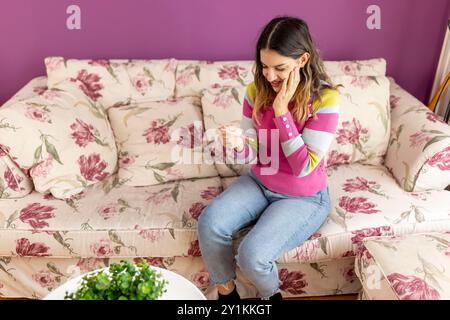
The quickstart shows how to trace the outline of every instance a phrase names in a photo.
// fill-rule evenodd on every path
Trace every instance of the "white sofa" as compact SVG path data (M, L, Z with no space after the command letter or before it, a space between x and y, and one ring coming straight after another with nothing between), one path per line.
M182 133L213 132L220 124L240 122L245 87L253 80L252 61L231 61L223 62L174 60L78 60L53 57L46 59L47 75L32 80L0 109L0 296L41 298L70 278L119 260L145 258L154 265L172 270L188 278L213 299L216 293L211 283L198 246L196 223L201 210L250 166L222 162L185 164L170 159L172 150L187 150L190 155L205 156L209 151L208 139L188 141L182 139ZM342 84L340 124L326 161L332 205L332 210L326 223L307 241L278 259L282 293L286 297L312 296L357 293L362 289L354 271L355 254L362 249L362 240L367 237L401 235L433 231L450 231L450 191L443 190L450 184L450 127L441 121L420 102L385 75L386 63L382 58L363 61L326 61L325 66L333 81ZM238 272L238 290L244 298L257 297L256 289ZM236 235L237 245L247 229Z

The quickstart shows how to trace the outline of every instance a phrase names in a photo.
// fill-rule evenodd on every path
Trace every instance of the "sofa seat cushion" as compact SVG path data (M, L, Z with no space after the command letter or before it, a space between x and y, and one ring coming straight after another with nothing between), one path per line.
M153 256L167 257L178 256L200 256L197 238L197 220L203 209L221 190L220 178L194 179L146 187L136 187L126 186L114 175L86 189L80 194L67 201L56 199L51 196L33 192L23 198L0 200L0 256L100 257L120 257Z
M357 256L355 264L355 270L363 285L365 299L389 299L412 300L450 300L450 232L444 233L427 233L400 236L380 237L374 237L366 238L363 242L364 249Z
M316 267L320 268L320 262L344 257L353 256L362 249L362 240L369 236L392 235L402 235L422 232L450 230L450 201L442 199L449 199L450 191L405 192L397 183L385 167L357 164L332 166L327 169L329 187L332 204L332 210L327 220L311 238L303 244L280 257L279 262L295 261L315 263ZM237 177L222 178L223 187L227 188Z

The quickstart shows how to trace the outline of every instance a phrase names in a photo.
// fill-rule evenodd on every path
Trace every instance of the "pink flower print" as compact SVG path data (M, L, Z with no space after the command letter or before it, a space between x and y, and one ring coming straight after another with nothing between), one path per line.
M31 257L29 256L40 257L49 256L51 255L49 251L51 249L45 244L40 242L32 243L27 239L25 238L21 238L17 240L16 241L16 252L19 256L24 257Z
M47 193L43 195L43 199L48 200L55 200L58 198L55 198L51 193Z
M103 259L97 258L80 258L76 266L83 272L89 272L103 267L104 265Z
M131 166L135 161L136 157L131 155L127 155L119 158L119 163L121 168L127 168Z
M370 76L356 76L352 78L351 84L362 89L365 89L371 85L372 80Z
M105 220L109 219L115 216L119 215L119 208L117 204L115 203L108 203L97 208L97 213Z
M348 266L348 267L344 269L342 274L345 280L349 283L353 283L357 278L355 273L354 268L353 266Z
M48 227L49 225L45 220L51 219L51 218L55 217L55 211L54 213L55 208L51 206L45 206L38 203L32 203L27 206L20 211L19 217L22 222L30 224L34 228L39 228Z
M199 241L197 240L190 242L190 246L188 250L188 256L201 256L200 248L199 245Z
M198 219L206 205L205 205L200 202L197 202L192 204L190 210L189 208L189 213L190 213L192 218L196 220L198 220Z
M110 255L113 253L112 244L110 240L106 239L102 239L98 241L92 244L91 244L90 248L92 253L98 257L105 257Z
M102 96L99 91L103 89L103 85L99 82L102 78L97 74L92 73L90 74L84 69L79 71L76 79L72 79L72 81L77 80L81 82L80 86L79 86L86 95L94 101L96 101Z
M63 65L64 59L59 57L53 57L45 59L45 63L48 74L53 72L57 69L61 67Z
M346 179L346 181L343 188L344 191L348 192L363 191L367 191L377 184L376 183L375 181L369 181L364 178L360 177L355 178L357 179Z
M442 117L432 112L427 112L426 114L426 118L430 121L434 123L438 122L442 123L446 123L444 122Z
M148 264L152 266L166 269L166 267L164 264L164 258L162 257L149 257L141 258L143 257L138 257L133 259L134 263L138 263L141 262L142 259L146 260Z
M376 213L380 212L380 210L373 209L377 206L376 205L368 201L368 199L363 197L354 197L352 198L347 196L343 196L339 198L339 206L348 212L355 213L373 214Z
M237 66L239 65L236 65L232 66L224 66L219 70L218 74L221 79L225 80L227 79L236 80L239 78L241 69L242 70L245 70L245 68L241 67Z
M354 245L356 245L356 254L359 256L366 256L366 258L371 259L372 257L365 246L363 244L363 239L370 237L377 236L388 235L392 232L391 227L387 226L381 226L383 227L367 228L363 229L354 231L352 231L352 235L351 240Z
M11 149L7 146L0 144L0 157L2 157L8 155L8 154L10 150Z
M168 178L172 180L178 180L183 179L183 173L178 169L172 168L174 167L169 167L164 170L164 175L165 173L166 178Z
M341 164L349 163L350 161L350 156L349 154L339 153L335 150L332 150L332 151L328 153L326 160L326 167L334 165Z
M202 191L200 197L206 200L211 200L218 196L223 190L223 188L221 187L213 187L209 186L211 187L207 187L207 189Z
M95 140L94 131L94 127L77 118L75 122L70 125L70 129L74 130L71 134L72 139L74 139L76 144L80 147L85 147L91 142Z
M439 292L430 286L422 279L413 275L405 275L398 273L392 273L387 276L388 281L390 282L391 286L397 294L401 300L438 300L441 298Z
M41 95L48 90L48 86L37 86L33 88L33 92L39 95Z
M342 125L343 128L338 130L337 132L337 136L336 140L338 144L347 144L345 143L353 144L357 144L362 135L369 133L367 128L362 128L362 127L359 121L355 118L350 122L348 121L343 122Z
M356 254L352 251L351 250L347 251L343 254L342 254L341 258L342 257L343 258L348 257L352 257Z
M133 87L140 93L143 94L146 92L149 86L148 80L147 79L144 74L137 74L132 80Z
M170 142L169 129L170 128L166 125L158 125L157 121L152 121L151 124L150 128L144 131L143 135L146 139L147 143L162 144L166 144Z
M110 66L110 61L108 60L102 59L94 60L96 59L88 61L90 62L87 63L94 66L100 66L105 68L109 68Z
M318 250L321 247L320 242L318 239L313 239L315 240L310 240L305 242L300 246L296 248L296 253L294 257L295 258L299 260L301 262L305 262L314 260L316 258Z
M426 201L427 199L427 195L430 193L426 192L409 192L411 193L407 193L413 198L419 200Z
M46 271L42 270L32 275L32 279L36 282L42 287L47 289L50 291L57 287L58 285L57 278L56 280L56 275L48 271Z
M148 240L151 242L155 242L161 239L163 235L161 230L159 229L142 229L139 225L135 225L134 229L137 230L139 230L139 237L140 235L143 239Z
M442 151L436 154L431 158L427 162L430 166L439 168L440 170L445 171L450 170L450 146L449 146Z
M4 175L5 181L6 181L9 188L14 191L19 191L20 189L19 185L20 183L23 179L22 177L18 175L14 176L13 172L8 168L5 169Z
M410 136L409 139L411 144L410 145L412 148L421 146L428 142L433 138L426 133L421 131L419 131Z
M315 232L315 233L311 235L308 239L308 240L312 240L320 238L322 235L320 232Z
M166 65L163 70L167 72L174 73L176 71L177 61L176 59L170 59L168 63Z
M42 122L46 122L51 123L49 116L47 112L41 109L37 108L33 106L29 106L26 111L25 116L33 120L36 120Z
M392 95L390 95L390 106L391 110L397 107L399 100L400 102L400 97Z
M214 105L218 107L222 107L224 109L230 107L233 101L233 97L229 95L222 93L215 97L213 104Z
M189 127L181 127L179 130L179 135L180 135L179 139L176 144L178 144L185 148L191 148L189 149L197 148L202 146L203 133L202 126L196 125L193 123L189 125L187 126Z
M158 205L165 202L166 200L171 198L171 197L170 193L162 192L151 192L145 201L151 202L152 203L156 205Z
M40 177L42 178L46 178L51 171L53 167L53 157L50 155L47 156L49 157L45 160L41 161L30 170L30 175L34 178Z
M356 63L343 61L339 63L340 68L344 73L346 75L350 75L355 76L357 71L357 67L356 69L355 64Z
M279 279L281 283L280 288L281 290L286 291L294 295L306 293L303 289L308 285L305 278L305 274L301 271L297 271L289 272L287 269L283 268L279 271Z
M180 86L185 87L191 82L194 74L194 70L190 68L183 71L177 76L176 81L176 85Z
M109 172L102 172L107 168L107 163L101 159L100 154L94 153L87 157L87 159L85 155L80 156L77 162L79 165L81 174L86 180L96 182L101 181L108 176Z
M205 271L199 271L201 272L196 272L192 277L192 282L200 289L204 289L208 287L209 286L211 282L210 281L209 273Z

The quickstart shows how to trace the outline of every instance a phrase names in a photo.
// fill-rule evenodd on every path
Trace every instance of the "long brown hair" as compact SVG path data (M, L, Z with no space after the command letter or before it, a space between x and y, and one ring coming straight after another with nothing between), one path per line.
M308 116L308 105L311 95L315 98L321 99L321 92L325 87L336 89L332 84L330 79L326 73L321 59L318 50L312 40L307 24L303 20L293 17L283 16L274 18L265 26L258 39L256 49L256 62L255 77L256 95L253 110L252 118L259 124L258 117L263 108L271 104L275 98L277 93L271 87L271 85L264 76L261 59L260 50L265 49L273 50L283 56L298 59L307 51L310 55L309 59L300 72L300 82L295 92L293 97L295 104L293 111L293 117L298 122L305 122Z

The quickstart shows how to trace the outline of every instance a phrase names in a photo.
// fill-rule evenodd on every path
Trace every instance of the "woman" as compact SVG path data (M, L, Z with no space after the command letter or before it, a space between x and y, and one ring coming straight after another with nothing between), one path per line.
M255 285L262 299L283 299L279 290L279 280L276 261L282 254L300 245L319 229L326 220L330 210L330 200L324 163L324 158L334 137L339 117L339 94L325 73L323 65L305 22L295 17L276 17L266 25L257 41L255 79L247 88L243 106L243 117L240 130L245 131L246 135L229 135L230 127L221 128L222 140L227 149L233 149L237 158L250 163L256 155L257 163L253 164L249 173L241 177L206 207L199 219L198 227L200 248L212 281L217 287L220 300L231 301L241 299L236 290L234 264L235 260L242 272ZM241 229L255 224L239 245L235 259L232 246L233 235ZM259 152L252 147L248 140L257 141Z

